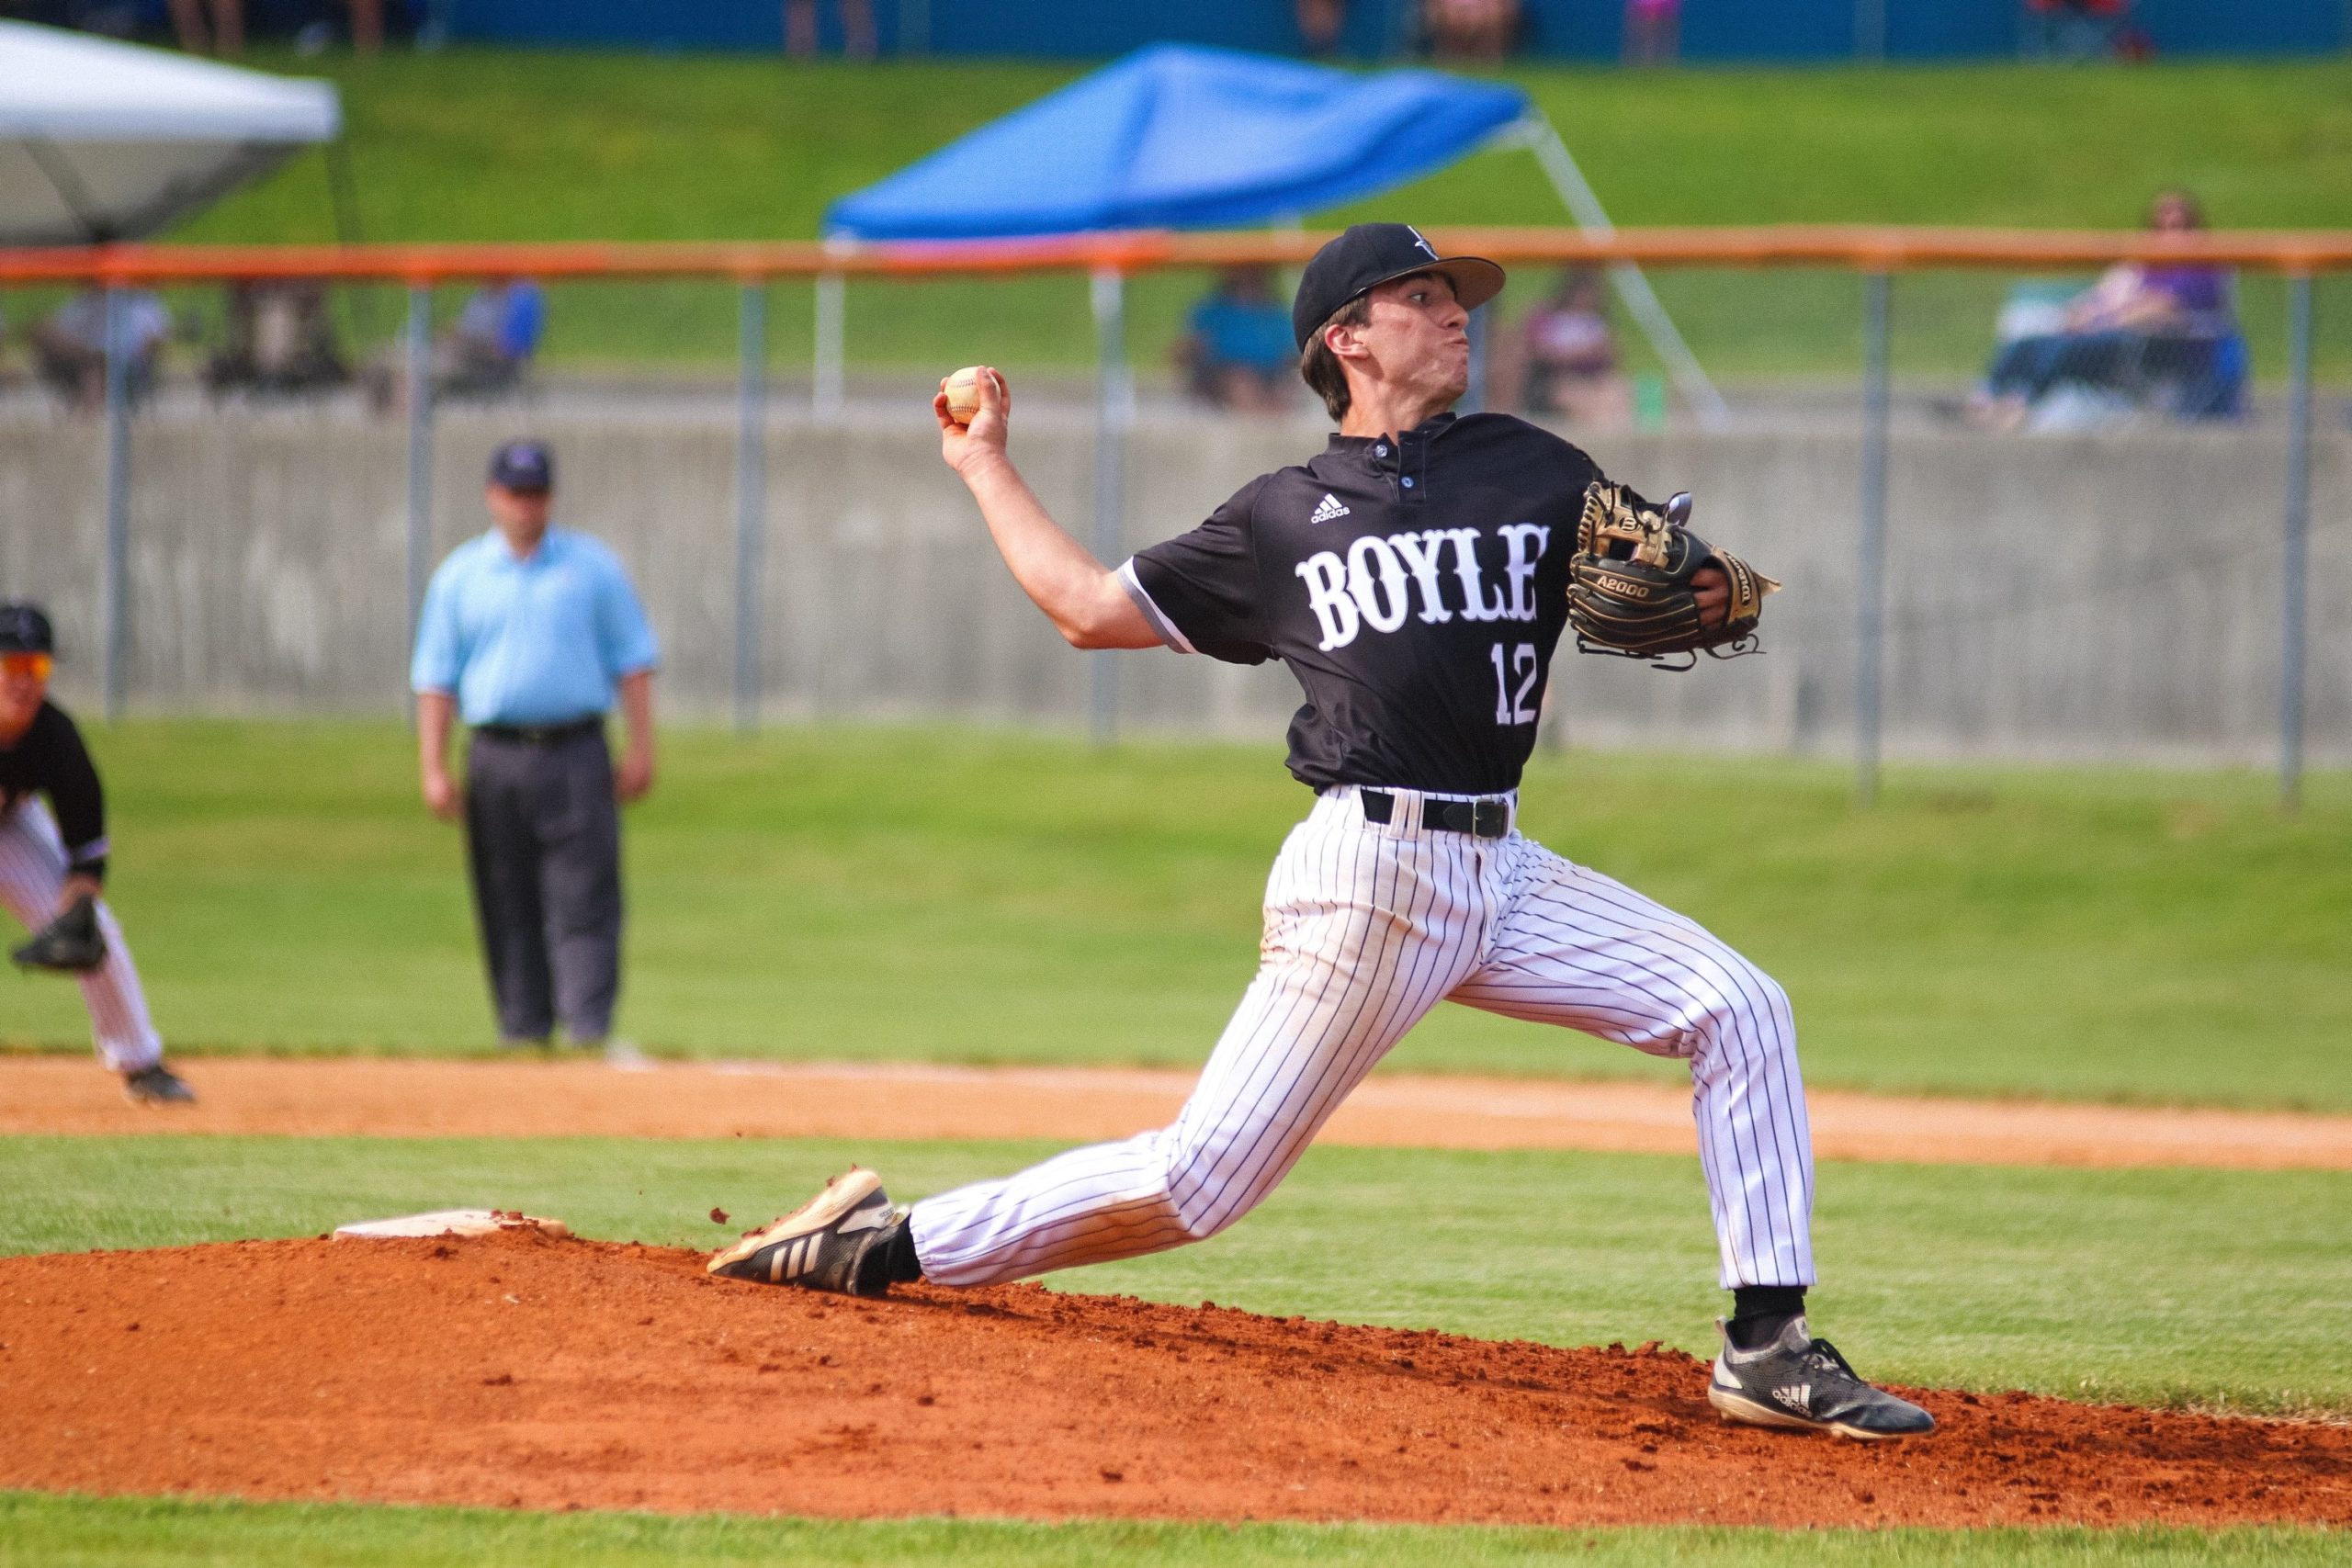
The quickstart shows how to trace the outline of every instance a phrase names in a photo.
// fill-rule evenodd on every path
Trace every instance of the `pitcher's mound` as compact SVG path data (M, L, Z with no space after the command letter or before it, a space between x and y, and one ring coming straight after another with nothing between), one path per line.
M866 1303L707 1279L695 1254L520 1233L469 1239L249 1243L169 1250L0 1258L0 1380L10 1398L0 1437L0 1487L844 1516L956 1514L1595 1523L1679 1521L1788 1525L2283 1520L2352 1523L2352 1430L1916 1390L1943 1425L1933 1438L1884 1447L1723 1427L1704 1404L1705 1367L1681 1355L1502 1344L1015 1288L969 1292L918 1288Z

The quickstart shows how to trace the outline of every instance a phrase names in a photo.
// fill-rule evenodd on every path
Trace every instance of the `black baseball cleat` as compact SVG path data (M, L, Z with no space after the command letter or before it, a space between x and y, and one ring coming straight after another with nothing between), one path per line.
M157 1105L177 1103L193 1103L197 1098L191 1087L160 1062L124 1076L124 1097L133 1104Z
M747 1234L739 1242L713 1255L706 1267L708 1273L757 1282L791 1285L850 1295L886 1294L890 1281L884 1263L896 1233L905 1224L905 1214L888 1199L875 1172L853 1167L799 1209Z
M1829 1341L1811 1337L1804 1315L1792 1317L1776 1340L1753 1351L1736 1348L1724 1326L1722 1350L1715 1361L1707 1398L1725 1421L1783 1428L1830 1431L1858 1440L1882 1440L1929 1433L1936 1425L1928 1411L1863 1382Z

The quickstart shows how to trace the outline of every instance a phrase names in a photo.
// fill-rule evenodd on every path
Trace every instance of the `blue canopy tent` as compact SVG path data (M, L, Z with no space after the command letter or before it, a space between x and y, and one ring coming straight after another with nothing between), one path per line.
M1519 88L1413 69L1359 74L1293 61L1187 44L1149 46L972 132L879 183L834 202L825 217L828 237L839 243L1001 239L1113 230L1230 227L1284 221L1394 188L1487 147L1532 150L1581 228L1605 233L1610 220L1555 131ZM1092 295L1102 367L1095 482L1095 546L1108 558L1120 550L1121 434L1133 403L1125 361L1122 279L1111 269L1094 276ZM1702 422L1718 423L1724 407L1635 267L1611 269L1619 292ZM819 282L815 398L820 413L840 406L843 289L838 276ZM1097 659L1095 733L1108 736L1114 705L1108 656Z
M1302 62L1201 46L1165 44L1146 48L970 133L889 177L831 204L825 220L829 236L842 241L992 239L1125 229L1231 227L1287 220L1401 186L1486 147L1522 147L1533 152L1579 226L1606 233L1611 221L1555 131L1519 88L1413 69L1359 74ZM1611 269L1620 293L1689 401L1709 423L1723 417L1723 403L1635 267ZM820 345L839 343L838 287L820 290ZM839 394L838 361L821 363L820 401ZM1098 289L1098 311L1115 303L1116 278Z
M1148 47L969 134L874 186L833 203L826 216L830 232L872 241L995 238L1122 229L1242 227L1327 209L1422 176L1470 152L1530 112L1521 90L1409 69L1361 76L1301 62L1193 46Z

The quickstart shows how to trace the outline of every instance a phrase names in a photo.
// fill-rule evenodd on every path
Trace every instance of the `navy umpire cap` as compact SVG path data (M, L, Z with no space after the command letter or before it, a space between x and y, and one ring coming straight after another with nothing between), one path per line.
M529 439L515 439L502 445L492 456L487 475L491 483L505 490L521 492L545 492L553 490L554 465L551 452L544 443Z
M1319 249L1305 268L1295 299L1292 316L1296 346L1303 352L1317 330L1343 307L1382 283L1416 274L1430 273L1446 277L1463 307L1473 310L1493 299L1504 288L1505 271L1492 261L1470 256L1442 257L1414 226L1401 223L1355 224Z
M42 609L29 601L0 601L0 653L33 653L54 654L52 624Z

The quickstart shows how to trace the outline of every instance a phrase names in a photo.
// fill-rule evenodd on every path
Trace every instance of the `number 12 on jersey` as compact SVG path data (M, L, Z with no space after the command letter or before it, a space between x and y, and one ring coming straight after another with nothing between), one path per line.
M1538 677L1540 669L1537 649L1527 642L1509 646L1508 659L1504 643L1493 644L1490 654L1498 682L1496 718L1497 725L1509 726L1534 723L1539 713L1526 704ZM1514 675L1518 678L1515 689L1511 683Z

